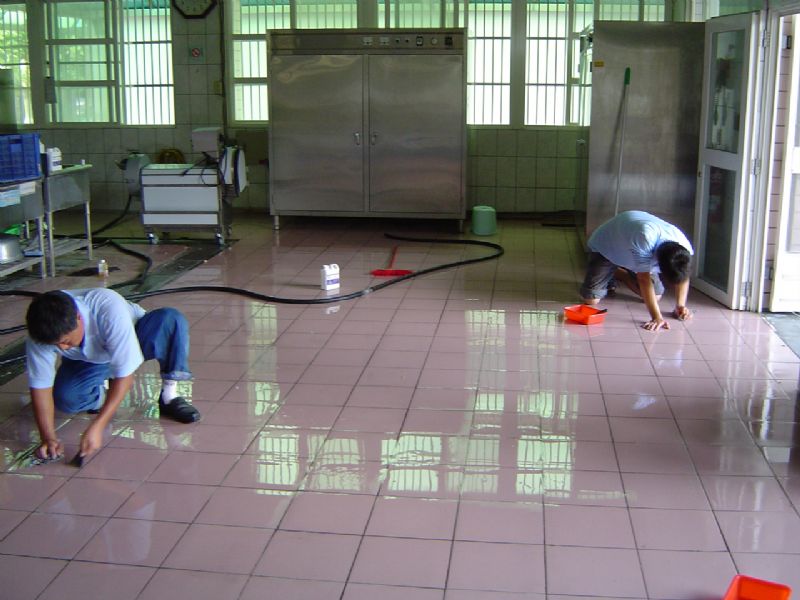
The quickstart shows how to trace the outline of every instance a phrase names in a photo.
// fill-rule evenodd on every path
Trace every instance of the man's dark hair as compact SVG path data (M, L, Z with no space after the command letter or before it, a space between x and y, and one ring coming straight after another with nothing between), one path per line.
M26 322L29 335L36 342L47 344L55 344L78 326L77 320L78 310L74 299L63 291L50 291L35 297L29 306L26 315Z
M670 241L661 243L657 248L656 253L661 275L667 282L674 285L683 282L689 277L689 273L691 261L691 256L688 250L681 245L675 242Z

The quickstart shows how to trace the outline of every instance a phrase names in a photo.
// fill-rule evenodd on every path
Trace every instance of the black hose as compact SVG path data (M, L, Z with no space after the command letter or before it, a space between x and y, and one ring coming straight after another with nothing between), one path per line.
M37 297L41 292L35 292L24 290L19 291L0 291L0 295L4 295L25 296L33 298ZM23 323L23 325L13 326L9 328L4 329L0 329L0 335L4 335L21 331L26 329L26 327ZM0 362L0 366L7 363L3 362Z
M504 254L504 248L498 244L476 240L444 240L432 238L414 238L385 234L387 238L396 240L418 242L469 245L474 245L493 248L496 252L486 256L452 262L420 270L407 275L400 276L352 293L322 298L309 299L305 298L288 298L271 296L239 288L224 286L189 286L150 291L126 296L127 300L137 300L153 296L185 292L219 292L230 293L265 302L289 304L325 304L354 299L361 297L409 279L439 271L498 258Z
M146 254L127 248L126 248L114 240L108 240L108 243L114 247L122 253L137 257L146 262L146 266L140 275L130 280L112 285L110 289L116 289L143 282L153 265L153 261L151 257Z
M118 223L124 219L128 212L132 203L133 195L129 193L126 205L123 210L121 214L111 221L97 230L92 232L93 237L105 231Z
M155 296L180 293L208 292L229 293L268 303L297 304L325 304L358 298L404 281L435 272L499 258L504 254L504 249L501 245L481 240L464 240L460 239L448 240L433 238L418 238L401 236L385 233L385 237L393 240L428 243L470 245L492 248L496 252L485 256L451 262L420 270L406 275L400 276L352 293L322 298L309 299L305 298L286 298L267 295L240 288L225 286L187 286L130 294L124 297L128 300L138 300ZM108 240L103 243L109 243L125 253L142 258L148 263L143 274L132 280L111 286L111 289L127 286L143 280L152 265L152 259L146 255L123 247L112 240ZM0 291L0 296L20 296L37 297L39 292L9 290L11 291ZM0 329L0 335L17 332L26 329L24 324L6 329ZM0 361L1 366L24 359L23 354L4 361Z

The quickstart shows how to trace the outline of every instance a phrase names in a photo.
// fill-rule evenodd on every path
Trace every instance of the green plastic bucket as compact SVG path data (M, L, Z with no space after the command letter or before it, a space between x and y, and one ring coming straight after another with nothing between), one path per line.
M472 227L472 232L476 235L492 235L496 233L496 213L494 207L480 205L473 207L471 219Z

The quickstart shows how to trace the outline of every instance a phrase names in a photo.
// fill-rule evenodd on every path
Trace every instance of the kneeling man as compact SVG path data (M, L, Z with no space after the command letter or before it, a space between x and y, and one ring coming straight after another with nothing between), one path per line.
M663 317L658 304L664 292L663 280L675 287L676 305L672 315L681 320L691 319L691 312L686 305L688 295L691 258L693 251L691 244L681 230L658 217L642 211L625 211L614 217L596 229L587 241L590 253L586 275L580 292L584 303L594 305L615 288L615 280L623 283L643 299L652 319L642 325L647 330L669 329L669 324Z
M148 312L111 289L95 288L86 290L52 291L39 295L29 305L26 317L28 332L26 348L30 393L41 442L36 454L41 459L52 459L63 455L63 446L55 432L54 407L66 413L88 412L96 415L81 437L80 456L85 457L100 449L104 430L133 383L135 372L144 360L155 359L160 363L162 382L159 404L160 415L187 424L201 419L198 410L177 393L178 381L192 379L188 366L189 326L184 316L175 308L160 308ZM56 369L58 355L62 360ZM104 383L109 380L107 393Z

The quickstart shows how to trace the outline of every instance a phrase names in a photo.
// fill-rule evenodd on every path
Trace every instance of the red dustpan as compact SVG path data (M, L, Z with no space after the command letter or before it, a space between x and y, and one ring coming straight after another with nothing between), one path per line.
M392 251L391 257L387 268L383 269L376 269L371 271L371 275L377 277L392 277L409 275L413 273L413 271L404 269L394 269L393 267L396 256L398 250L398 246L395 246Z

